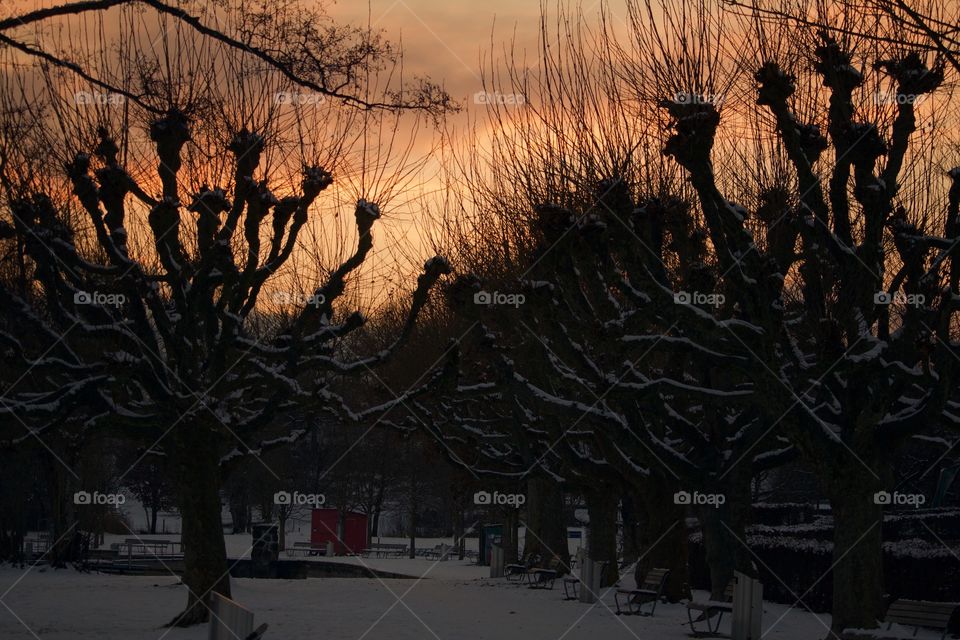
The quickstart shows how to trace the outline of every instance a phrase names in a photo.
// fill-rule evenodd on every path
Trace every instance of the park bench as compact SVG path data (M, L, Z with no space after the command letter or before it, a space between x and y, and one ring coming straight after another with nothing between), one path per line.
M687 605L687 611L689 623L692 632L694 636L711 635L717 635L722 618L725 613L732 613L734 592L736 587L736 580L732 579L725 588L721 600L710 600L703 602L690 601ZM694 623L706 620L706 631L698 630ZM695 621L692 611L701 611L700 615ZM711 625L710 619L715 615L717 616L715 624Z
M532 567L528 569L526 573L527 583L529 588L542 589L548 589L552 590L555 581L562 572L566 572L566 568L558 557L553 556L545 567Z
M326 545L301 541L299 542L294 542L292 547L288 547L286 550L287 556L293 556L299 554L306 556L317 556L326 555Z
M913 637L921 627L933 629L941 632L941 640L945 638L953 614L959 603L949 603L898 599L889 606L885 615L883 622L887 624L888 632L894 623L914 627ZM885 640L905 637L879 631L855 630L844 634L844 638L868 639L878 639Z
M159 539L149 539L127 538L121 546L126 546L129 550L136 549L144 555L156 556L173 555L177 555L176 548L181 544L175 541Z
M261 640L268 626L267 624L262 624L254 630L254 614L236 602L217 593L213 593L211 599L211 612L208 630L208 640Z
M616 615L632 615L653 616L657 602L662 596L664 587L671 571L663 568L655 568L650 570L641 581L639 574L635 574L637 589L626 589L618 588L615 593ZM649 613L643 612L642 607L648 603L653 603ZM619 596L625 596L624 608L621 610ZM637 571L641 570L638 565Z
M157 559L180 559L183 555L183 545L180 541L145 539L129 538L123 542L111 544L111 550L116 549L120 555L129 558L143 557Z
M111 544L109 548L117 554L111 565L112 570L130 573L142 572L146 570L148 565L140 564L135 564L135 561L163 561L178 560L183 557L183 544L177 541L128 538L124 542ZM125 562L126 568L121 567Z
M116 547L110 548L90 549L87 554L81 566L86 569L99 570L103 568L111 568L119 559L119 551Z
M576 600L580 597L578 591L582 583L581 574L572 575L565 576L562 580L564 591L564 600ZM600 584L602 585L604 580L605 574L610 563L607 561L598 561L594 563L594 570L600 573ZM579 562L581 573L583 570L584 562Z
M520 563L514 563L505 565L504 570L505 577L509 580L516 579L522 581L525 577L528 571L540 563L542 557L537 553L525 553Z
M378 558L385 557L401 557L407 550L407 546L403 544L389 543L372 543L360 553L365 557L369 557L373 555Z
M439 544L431 549L425 550L424 556L428 558L435 559L439 561L443 561L447 560L452 556L457 555L458 551L456 547L444 544Z

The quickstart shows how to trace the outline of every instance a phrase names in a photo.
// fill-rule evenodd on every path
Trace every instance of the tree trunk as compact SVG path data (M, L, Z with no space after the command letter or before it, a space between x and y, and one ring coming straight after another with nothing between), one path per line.
M382 479L377 488L372 517L370 524L370 538L377 537L379 532L379 522L382 511L385 494L385 484Z
M724 591L736 570L750 576L757 577L748 549L744 545L746 538L746 527L750 518L751 500L749 464L732 469L726 477L727 482L723 485L725 501L723 505L717 507L706 505L697 508L697 515L702 527L704 547L711 580L711 598L715 600L722 599Z
M548 479L538 478L529 480L527 484L526 523L526 532L524 548L524 554L532 552L540 553L545 561L556 556L564 567L569 567L569 555L563 507L563 492L558 484Z
M170 624L174 626L187 626L208 621L209 603L212 591L230 597L230 583L221 518L219 457L216 433L202 424L183 426L176 434L173 446L173 460L175 471L175 490L182 521L182 539L185 567L183 582L188 589L187 607Z
M462 561L465 557L465 546L464 542L465 524L465 519L462 505L458 502L455 507L455 542L458 554L458 560Z
M415 559L416 555L416 539L417 517L417 508L415 504L411 503L409 514L409 525L410 529L409 534L409 559Z
M518 534L519 518L519 513L517 509L508 508L503 511L504 516L503 521L502 546L504 553L504 564L518 563L520 558L519 553L519 538Z
M74 502L69 479L63 471L64 467L51 454L42 456L50 481L51 502L50 527L49 531L50 545L45 556L51 567L60 568L65 567L67 562L72 560L75 548L74 537L76 530L83 527L84 521L78 512L78 507ZM90 505L83 505L88 514L95 508L103 508ZM93 515L87 515L89 520ZM74 462L72 456L69 461Z
M150 525L149 530L151 534L157 534L157 524L159 509L155 506L150 509Z
M618 493L612 486L599 483L595 486L584 490L589 517L588 542L588 553L591 560L595 562L603 561L608 563L600 587L606 587L615 584L619 578L617 559L617 511L619 498Z
M289 514L284 507L281 507L278 519L278 551L283 552L286 548L286 542L285 535L286 523L289 518Z
M674 494L678 489L676 483L654 474L642 484L642 491L635 493L635 504L638 510L638 519L640 523L639 540L639 558L636 572L643 575L652 568L668 568L670 572L664 594L668 601L673 602L689 597L688 551L685 507L675 504Z
M858 463L852 462L833 477L835 490L831 492L830 500L834 518L834 550L832 628L837 635L844 628L876 628L882 613L883 578L882 573L882 507L875 503L874 494L878 489L876 482Z
M248 503L245 487L235 487L229 497L229 507L233 524L232 531L235 534L244 533L248 528L247 509Z
M628 492L621 497L621 518L623 525L623 560L624 564L630 564L634 563L638 560L640 552L639 548L640 536L640 529L637 517L637 510L635 504L634 496Z

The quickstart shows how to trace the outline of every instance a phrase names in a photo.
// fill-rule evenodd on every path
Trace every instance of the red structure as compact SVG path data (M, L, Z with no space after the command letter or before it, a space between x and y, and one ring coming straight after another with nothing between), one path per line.
M340 521L341 513L336 509L314 509L312 513L311 534L311 546L326 547L327 541L334 541L335 555L342 555L352 553L359 553L368 546L367 542L368 520L365 514L354 512L344 512L342 526Z

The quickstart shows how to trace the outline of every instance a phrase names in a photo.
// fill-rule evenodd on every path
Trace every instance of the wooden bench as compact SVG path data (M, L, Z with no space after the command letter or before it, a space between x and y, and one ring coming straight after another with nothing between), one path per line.
M883 621L887 626L888 632L894 623L914 627L913 636L916 636L918 630L922 627L941 631L941 640L945 639L953 613L959 605L955 603L948 603L899 599L889 605ZM844 633L844 638L859 639L876 639L901 638L905 636L890 635L882 631L853 630Z
M520 563L508 564L504 566L504 576L509 580L516 579L521 581L525 578L528 571L540 563L541 559L540 554L534 553L525 553Z
M562 582L564 589L564 600L575 600L579 599L579 595L578 591L581 584L582 580L580 575L568 575L563 578ZM603 584L605 574L610 563L606 561L598 561L594 563L594 570L600 572L600 583ZM585 563L579 562L581 574Z
M236 602L219 594L214 592L211 597L209 626L208 631L208 640L261 640L268 626L267 624L262 624L254 630L254 614Z
M457 547L445 544L439 544L431 549L424 550L423 556L440 561L446 561L452 556L458 555L458 551Z
M171 561L183 559L183 544L177 541L128 538L123 543L112 543L110 547L111 551L115 551L117 555L112 564L113 569L119 569L119 565L125 560L128 573L135 570L135 561L153 560L162 561ZM139 572L144 569L143 565L136 565Z
M687 611L689 623L692 632L694 636L717 635L722 618L725 613L732 613L733 607L733 599L736 586L736 580L732 579L725 588L721 600L710 600L703 602L690 601L687 605ZM694 623L706 620L706 631L698 630ZM692 615L692 611L700 611L701 615L695 620ZM717 616L716 623L712 626L710 620L715 615Z
M182 554L182 546L180 542L168 540L156 539L149 539L127 538L122 544L116 543L118 547L127 547L128 552L132 552L136 548L138 553L151 556L172 556ZM180 547L179 553L176 549Z
M662 596L665 585L670 573L670 569L655 568L650 570L642 580L636 575L637 589L616 589L615 596L616 611L617 615L632 615L653 616L658 601ZM643 612L642 607L648 603L653 603L649 613ZM621 595L625 596L624 608L621 609L619 598Z
M566 568L558 557L555 556L550 559L545 567L532 567L527 570L526 575L528 587L538 589L547 589L552 590L556 579L562 573L566 573Z
M388 543L372 543L360 553L365 557L370 557L371 554L378 558L387 557L400 557L407 551L408 547L404 544Z
M286 552L287 556L293 556L297 554L301 554L305 556L326 556L326 546L321 544L299 541L301 542L294 542L292 547L287 547Z

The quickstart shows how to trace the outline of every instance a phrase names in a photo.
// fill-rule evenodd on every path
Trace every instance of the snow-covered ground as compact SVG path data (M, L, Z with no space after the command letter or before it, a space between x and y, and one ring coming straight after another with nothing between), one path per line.
M335 558L308 558L313 561L351 563L411 577L407 579L332 578L297 580L232 580L234 599L255 612L257 623L269 623L266 640L368 640L445 639L508 640L597 640L604 638L679 640L690 636L684 605L658 605L655 618L614 616L613 591L608 591L596 606L563 600L562 584L552 591L532 590L515 582L489 578L489 569L457 560L437 561L424 559L339 557ZM176 577L82 574L71 569L55 570L39 566L29 569L0 568L0 640L65 640L79 638L138 640L201 640L206 638L206 628L168 629L161 626L182 608L186 593ZM764 603L764 640L817 640L825 636L830 623L829 615L816 615L780 604ZM225 536L230 558L248 557L251 537L247 535ZM416 546L430 548L449 539L419 539ZM920 631L916 638L924 640L940 637L931 631ZM383 542L405 542L401 539L382 538ZM177 535L149 536L177 540ZM293 533L289 542L306 538ZM623 584L632 587L632 578L626 577ZM698 592L697 599L706 599L707 594ZM908 637L913 629L899 630ZM721 628L729 633L729 620ZM476 539L466 541L475 548Z
M608 592L597 606L564 601L560 585L552 591L531 590L515 583L485 577L487 569L456 561L437 562L424 560L339 558L338 562L367 563L374 567L412 575L418 579L394 580L332 578L299 580L233 580L234 598L255 612L257 623L268 622L267 639L288 640L376 640L468 639L485 640L597 640L601 638L679 640L688 636L684 605L659 605L654 618L619 617L613 614L613 594ZM4 640L72 640L78 638L138 640L200 640L206 637L205 628L165 629L161 625L178 611L185 600L184 589L174 577L135 577L82 574L75 571L37 568L30 570L0 569L0 634ZM764 609L764 637L773 640L815 640L825 636L829 618L766 602Z

